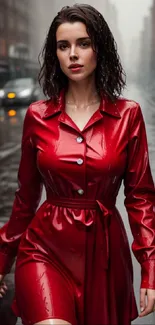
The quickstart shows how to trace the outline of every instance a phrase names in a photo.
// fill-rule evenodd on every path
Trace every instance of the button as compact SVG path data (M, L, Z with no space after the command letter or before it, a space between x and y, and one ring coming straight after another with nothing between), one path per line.
M78 136L76 140L79 144L80 143L83 141L83 138L79 136L79 138Z
M81 195L85 194L84 193L84 190L82 189L78 189L78 193Z
M78 166L79 165L83 164L83 159L79 158L77 161Z

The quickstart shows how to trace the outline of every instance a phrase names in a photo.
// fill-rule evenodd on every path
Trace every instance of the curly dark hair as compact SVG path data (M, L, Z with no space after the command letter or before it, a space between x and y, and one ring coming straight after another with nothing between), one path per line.
M99 94L104 94L107 98L113 102L121 95L122 91L126 84L125 72L122 67L119 56L117 52L117 45L107 23L101 14L92 6L85 4L74 4L76 5L63 7L60 12L58 12L51 25L42 51L39 56L39 63L42 56L43 61L38 78L39 82L43 89L44 95L50 97L53 101L57 102L61 89L66 87L68 84L68 78L61 70L56 53L57 48L56 39L56 31L61 24L67 22L73 23L78 21L84 23L88 34L92 42L93 49L97 54L96 81L96 87Z

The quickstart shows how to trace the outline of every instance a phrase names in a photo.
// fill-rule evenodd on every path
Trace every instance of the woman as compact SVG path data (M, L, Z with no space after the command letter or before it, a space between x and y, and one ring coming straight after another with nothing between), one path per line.
M115 205L116 199L122 180L124 181L126 198L125 202L134 239L132 249L142 268L142 276L140 298L142 311L139 316L145 316L154 310L155 302L155 229L153 207L155 192L149 165L148 152L144 122L140 108L136 102L119 98L125 84L123 70L117 52L113 37L105 21L100 13L89 5L76 5L62 9L54 19L48 33L43 52L44 59L40 75L44 92L50 99L31 104L25 118L22 142L22 155L19 170L19 188L16 195L10 220L1 230L1 243L0 266L1 281L10 268L17 254L15 277L16 300L13 305L14 310L22 319L24 325L59 324L84 325L111 325L130 324L138 315L133 290L133 282L132 265L128 242L122 220ZM45 185L47 198L36 213L36 211L41 195L43 183Z

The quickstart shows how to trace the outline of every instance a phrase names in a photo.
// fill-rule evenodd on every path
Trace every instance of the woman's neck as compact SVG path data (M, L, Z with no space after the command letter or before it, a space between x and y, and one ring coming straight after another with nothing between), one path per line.
M66 103L68 103L73 104L82 109L83 108L89 105L92 101L99 100L100 98L97 92L97 90L95 84L96 83L88 82L90 83L83 82L75 83L71 81L69 84L66 94Z

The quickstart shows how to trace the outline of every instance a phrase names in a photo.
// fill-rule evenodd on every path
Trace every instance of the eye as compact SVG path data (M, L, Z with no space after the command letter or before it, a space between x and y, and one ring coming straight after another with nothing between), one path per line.
M62 50L62 51L66 49L67 48L67 44L60 44L59 46L58 44L58 49Z
M80 41L80 46L84 48L85 48L89 47L91 43L89 42L91 41L82 41L81 43Z

